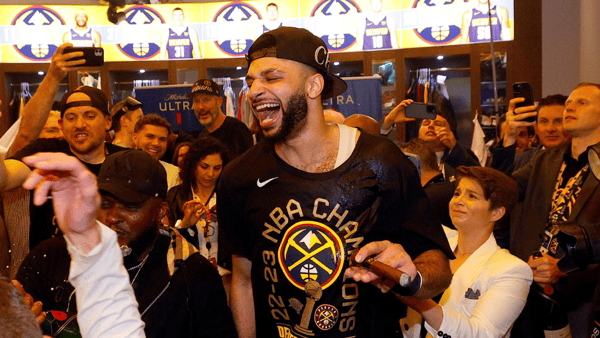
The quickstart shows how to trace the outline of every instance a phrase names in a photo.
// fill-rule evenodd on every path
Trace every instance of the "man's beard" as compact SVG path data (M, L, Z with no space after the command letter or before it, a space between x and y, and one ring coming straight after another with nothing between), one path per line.
M306 119L308 110L307 100L303 91L296 91L287 104L285 108L282 107L282 122L278 130L272 135L265 135L265 140L273 144L277 144L286 141L291 134L300 132L299 131L303 128L306 123Z
M139 260L143 258L139 256L149 247L153 245L158 235L158 225L156 222L152 222L152 224L134 240L130 241L127 246L131 249L131 253L124 258L124 265L127 267L133 266L139 263Z

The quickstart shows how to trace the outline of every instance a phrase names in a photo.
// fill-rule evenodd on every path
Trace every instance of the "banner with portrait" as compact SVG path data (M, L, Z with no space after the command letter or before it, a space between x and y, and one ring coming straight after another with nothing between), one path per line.
M514 0L491 0L491 12L485 0L306 0L271 2L273 1L239 1L190 4L131 5L119 10L124 18L116 25L109 22L106 13L108 6L32 6L4 5L0 14L0 41L2 62L38 62L49 61L57 47L65 41L77 46L100 46L105 49L105 61L126 61L242 57L256 38L265 32L283 26L305 28L322 38L332 52L406 48L467 43L488 42L492 36L495 40L512 40L514 33Z

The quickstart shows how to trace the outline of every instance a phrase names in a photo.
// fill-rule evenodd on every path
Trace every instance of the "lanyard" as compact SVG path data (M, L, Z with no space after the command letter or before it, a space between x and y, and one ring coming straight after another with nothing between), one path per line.
M566 162L563 162L555 186L552 203L552 209L549 215L549 223L554 224L561 221L566 221L574 204L583 182L586 177L589 170L589 164L586 164L576 175L569 179L566 185L563 189L559 188L562 182L562 176L566 167Z

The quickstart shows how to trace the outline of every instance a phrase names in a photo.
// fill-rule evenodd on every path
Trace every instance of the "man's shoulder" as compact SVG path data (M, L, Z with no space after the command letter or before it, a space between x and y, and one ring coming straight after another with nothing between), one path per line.
M60 152L64 153L71 154L69 145L66 140L62 139L50 138L39 138L26 146L10 158L20 160L24 157L32 155L39 152Z
M252 172L258 172L266 170L273 167L271 164L275 163L275 159L273 155L273 147L268 144L264 141L262 141L249 148L246 152L232 160L225 166L221 178L221 182L228 182L232 179L241 179L253 176L248 173Z
M70 262L70 256L68 252L66 242L63 236L58 236L42 241L30 251L27 257L35 260L36 257L42 258L47 258L48 262L57 260L66 262Z
M410 163L407 157L392 140L384 136L371 134L361 130L361 134L356 145L357 159L373 158L378 161L391 164L398 163L405 164Z
M237 128L246 130L250 131L249 130L245 123L238 119L230 116L226 116L225 120L222 126L223 127L224 126L227 128Z
M128 148L124 147L114 144L107 142L104 143L108 154L112 154L118 152L127 150L132 148Z
M176 166L170 163L166 162L162 160L159 160L159 161L163 166L167 172L170 172L175 171L179 172L179 167Z

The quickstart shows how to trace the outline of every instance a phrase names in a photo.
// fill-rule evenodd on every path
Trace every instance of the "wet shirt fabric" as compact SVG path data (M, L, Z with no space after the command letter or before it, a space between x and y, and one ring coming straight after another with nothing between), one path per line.
M217 203L221 230L219 255L222 260L232 253L252 260L252 279L258 337L401 337L398 320L405 312L405 307L394 297L382 294L376 287L355 282L344 277L344 272L349 265L348 258L353 251L371 241L386 240L401 244L413 258L430 249L442 249L448 256L452 256L441 227L420 184L415 167L391 141L378 136L362 133L350 158L338 168L326 173L308 173L292 167L279 158L271 146L262 141L226 167L219 186Z

